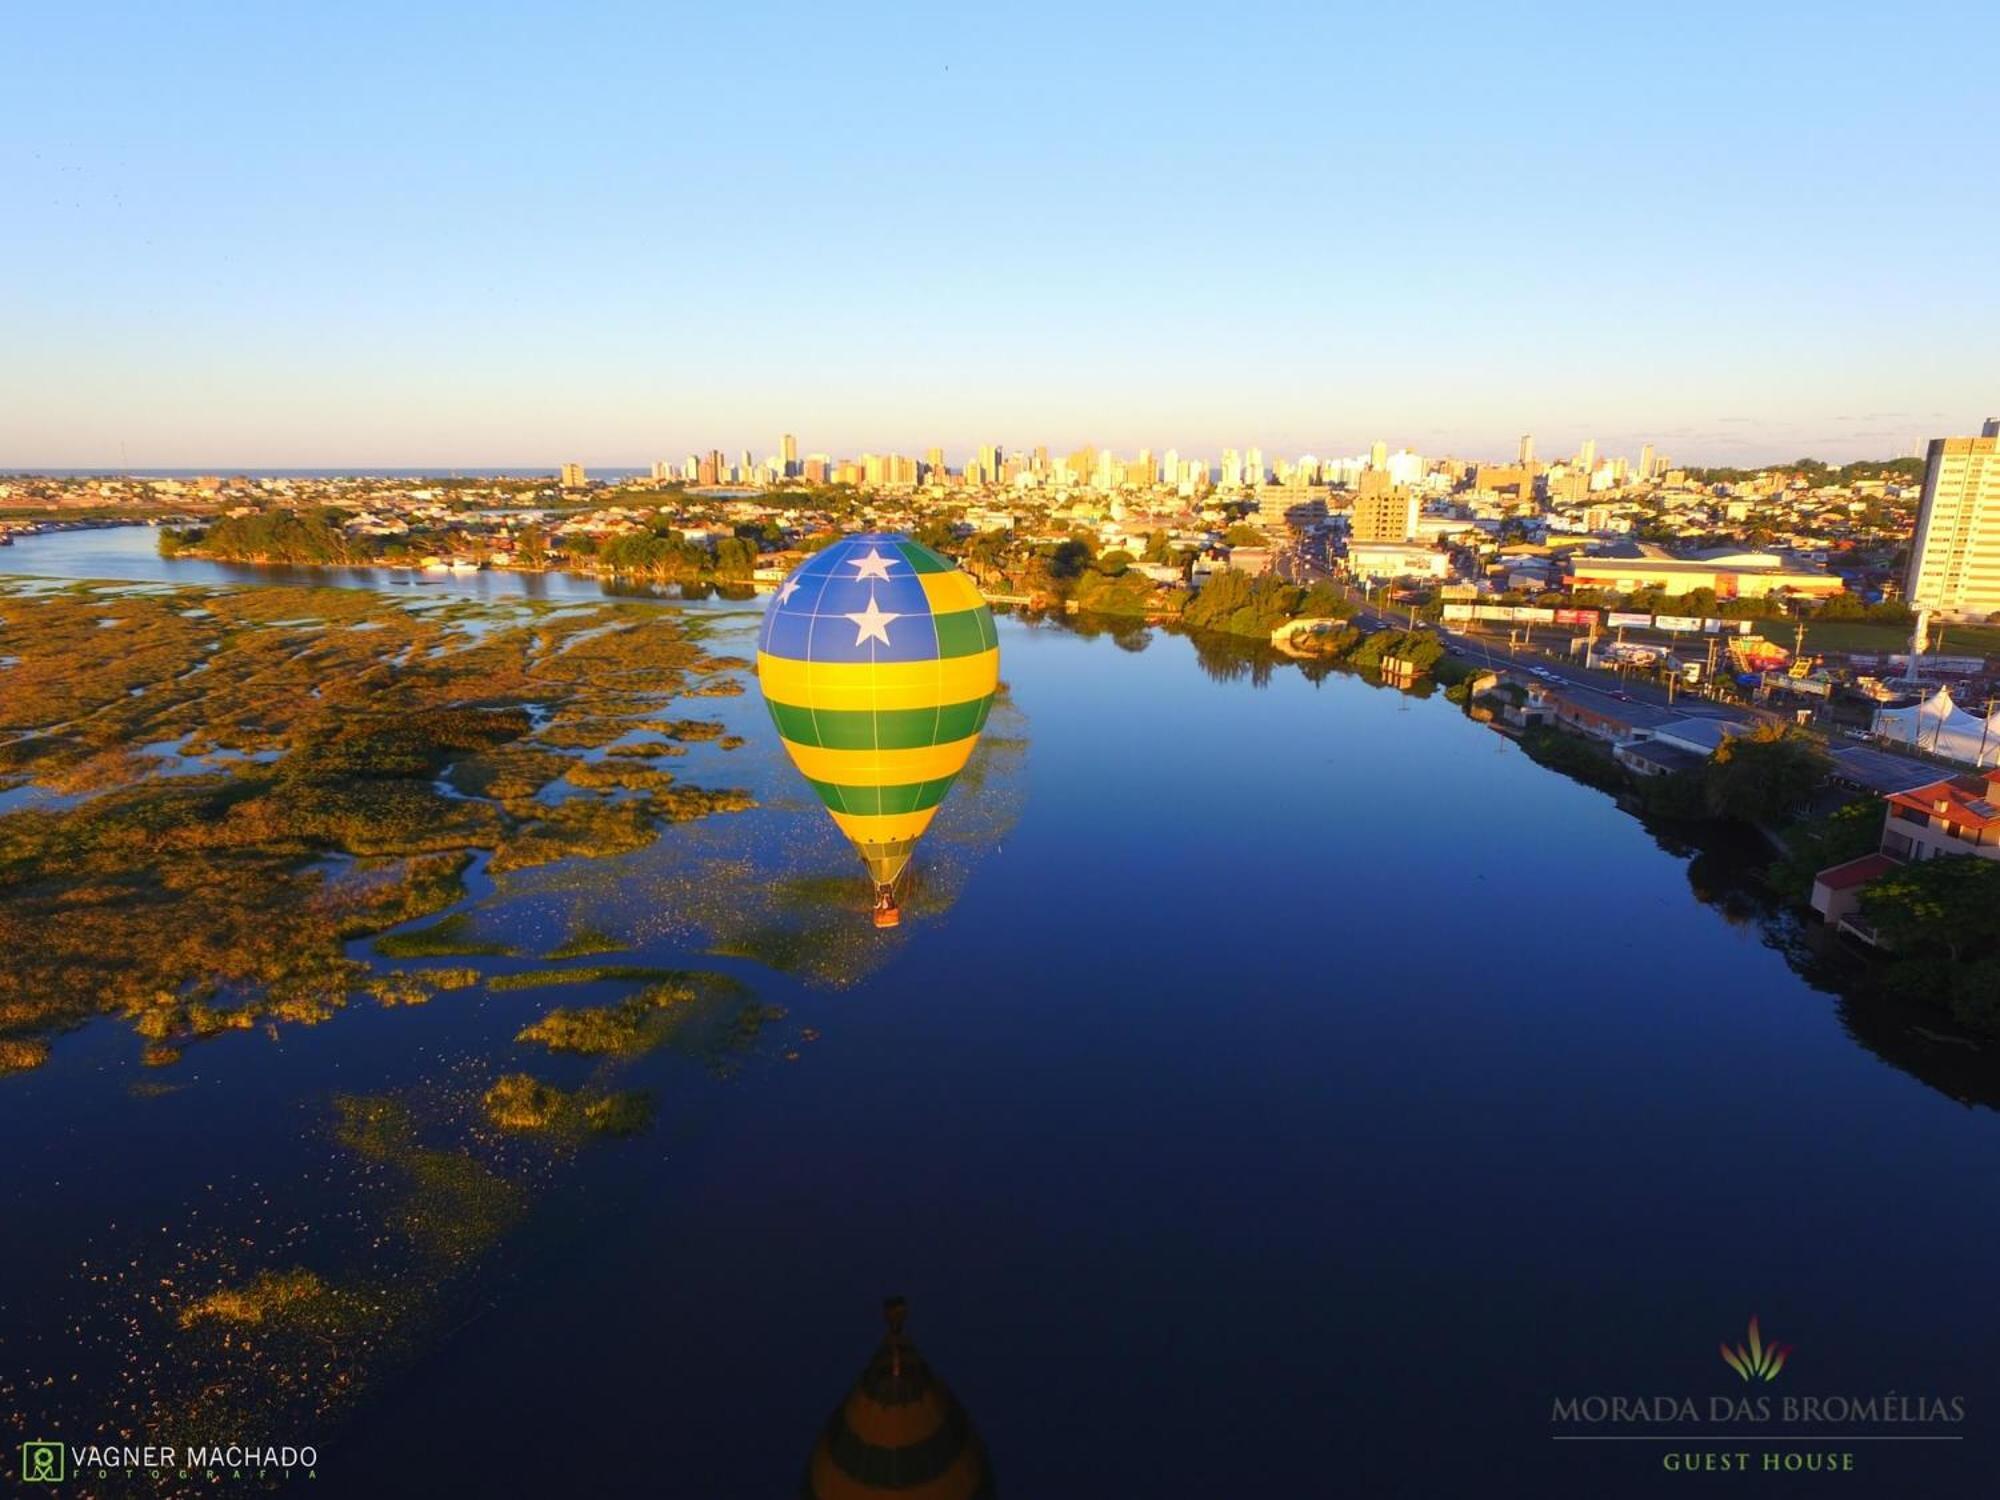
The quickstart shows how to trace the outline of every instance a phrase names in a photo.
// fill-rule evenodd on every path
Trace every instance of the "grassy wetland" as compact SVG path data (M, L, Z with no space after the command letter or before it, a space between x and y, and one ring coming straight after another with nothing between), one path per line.
M102 1132L94 1155L55 1123L28 1173L62 1183L123 1156L146 1190L46 1220L47 1256L16 1267L23 1308L0 1337L0 1409L25 1430L94 1429L108 1442L334 1432L491 1302L572 1216L554 1209L591 1180L607 1191L641 1154L700 1129L710 1091L738 1086L747 1069L803 1062L821 1031L794 1012L800 998L851 986L898 951L866 924L867 890L851 852L762 732L745 650L755 615L729 622L649 602L493 602L314 587L111 585L0 578L0 1110ZM1019 749L1001 711L968 783L991 782L939 823L911 910L941 912L1017 809Z

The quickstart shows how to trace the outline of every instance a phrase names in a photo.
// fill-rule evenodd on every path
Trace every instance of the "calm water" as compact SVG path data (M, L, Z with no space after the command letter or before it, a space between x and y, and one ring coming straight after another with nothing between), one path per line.
M914 1336L981 1425L1008 1496L1632 1494L1734 1482L1761 1493L1819 1492L1829 1481L1662 1476L1660 1444L1551 1442L1555 1396L1741 1396L1715 1350L1753 1315L1797 1351L1771 1394L1963 1394L1964 1443L1859 1443L1848 1494L1983 1494L2000 1441L1991 1273L1999 1134L1986 1058L1845 1009L1807 984L1722 887L1717 856L1673 851L1606 797L1544 770L1440 698L1415 700L1345 675L1208 670L1189 640L1164 634L1099 637L1003 621L1002 652L1014 705L989 785L956 791L931 856L951 897L884 940L843 919L829 985L741 958L720 961L787 1014L773 1043L726 1077L662 1054L633 1073L663 1098L651 1135L585 1152L554 1175L523 1230L483 1276L461 1322L319 1441L322 1493L792 1495L819 1424L867 1356L883 1292L909 1295ZM2 1241L12 1324L53 1323L77 1294L79 1257L145 1256L229 1222L312 1221L328 1098L523 1064L506 1039L552 999L545 991L347 1013L274 1046L250 1034L191 1048L170 1096L133 1098L135 1043L115 1022L63 1039L50 1066L0 1086L10 1217L35 1229ZM714 919L675 869L719 839L833 878L849 870L817 810L794 797L754 693L714 705L753 741L728 765L688 760L689 779L749 781L772 801L737 824L711 819L589 876L519 881L480 921L547 942L579 908L642 940L641 961L698 961ZM86 571L123 540L59 538ZM22 546L0 566L37 572L51 553ZM723 650L755 621L722 620Z
M560 603L601 600L607 596L629 598L665 597L680 601L678 585L650 586L579 575L488 570L466 573L432 573L414 569L314 568L223 562L194 558L163 559L157 554L158 531L145 526L121 526L46 533L16 538L13 547L0 550L0 572L61 579L114 579L210 586L243 583L362 587L409 597L439 596L493 600L531 599Z

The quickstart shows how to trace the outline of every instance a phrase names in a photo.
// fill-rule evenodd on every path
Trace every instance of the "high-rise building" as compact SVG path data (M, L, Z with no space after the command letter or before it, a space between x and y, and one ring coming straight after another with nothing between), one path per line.
M1576 463L1576 467L1586 475L1594 471L1597 461L1597 441L1593 438L1584 440L1578 452Z
M565 489L581 489L586 487L587 481L586 471L581 464L571 462L560 465L560 486Z
M1951 616L1983 617L2000 610L2000 419L1988 419L1979 436L1933 439L1928 446L1924 482L1906 582L1906 599L1913 608Z
M797 437L787 432L781 437L780 456L784 475L788 477L797 474L799 461Z
M1378 440L1371 445L1369 461L1370 468L1381 469L1386 466L1388 455L1387 445L1385 441Z
M1386 469L1394 485L1418 485L1423 479L1426 468L1425 460L1420 455L1404 448L1377 466Z
M1220 485L1227 490L1242 486L1245 467L1236 449L1226 447L1222 453L1221 462Z
M1637 477L1640 482L1649 482L1654 476L1655 452L1652 443L1642 444Z
M1357 494L1354 500L1351 520L1350 540L1362 543L1408 543L1414 539L1418 512L1418 499L1413 493L1377 485Z
M1534 461L1534 439L1532 434L1523 434L1519 440L1517 459L1517 463L1524 468L1532 465Z

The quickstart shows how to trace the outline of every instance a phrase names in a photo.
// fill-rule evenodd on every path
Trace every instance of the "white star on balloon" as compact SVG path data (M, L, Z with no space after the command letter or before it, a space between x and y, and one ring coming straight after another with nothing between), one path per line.
M881 612L872 594L866 612L849 612L843 616L857 626L856 647L872 638L878 640L886 646L891 644L887 630L888 623L904 617L900 614Z
M888 569L892 560L884 556L872 547L870 553L864 558L848 558L849 564L857 568L856 581L869 578L877 578L887 581L889 577Z
M778 597L780 604L788 603L793 594L798 590L799 585L796 579L787 578L779 591Z

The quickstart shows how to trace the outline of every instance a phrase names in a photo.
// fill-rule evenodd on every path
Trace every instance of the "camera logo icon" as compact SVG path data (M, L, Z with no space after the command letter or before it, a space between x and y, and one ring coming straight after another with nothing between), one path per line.
M66 1451L61 1443L50 1441L28 1441L22 1443L19 1477L22 1483L53 1483L63 1481L66 1476Z

